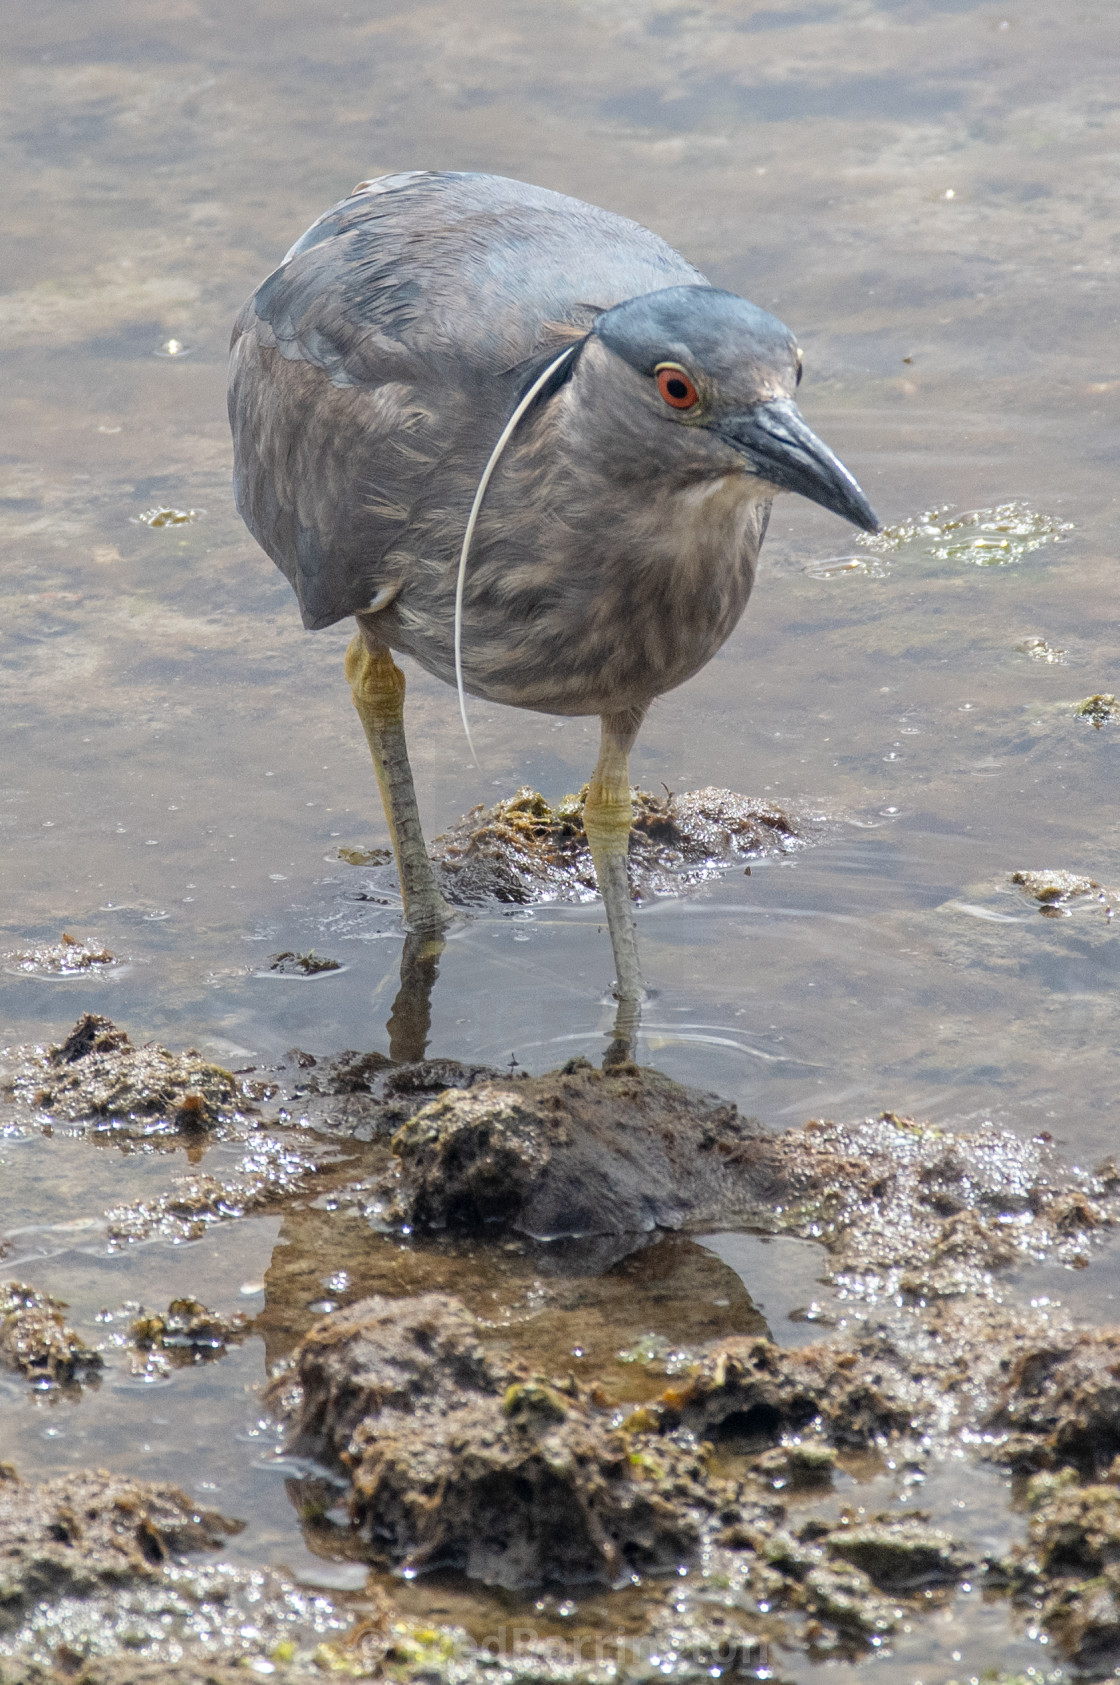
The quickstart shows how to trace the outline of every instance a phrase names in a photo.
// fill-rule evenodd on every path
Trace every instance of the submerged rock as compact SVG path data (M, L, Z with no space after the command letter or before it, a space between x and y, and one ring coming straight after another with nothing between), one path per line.
M0 1095L32 1109L41 1117L70 1122L90 1122L122 1134L149 1135L172 1132L189 1135L208 1132L254 1107L230 1072L203 1059L193 1048L177 1055L154 1043L135 1048L126 1032L98 1014L84 1014L62 1044L18 1048L5 1053L0 1068Z
M444 892L455 904L471 905L490 900L519 904L553 900L585 901L599 894L583 821L586 786L576 795L567 796L553 809L538 792L526 787L490 808L475 807L456 827L434 840L431 852L440 872ZM631 794L634 810L629 849L631 879L637 894L669 894L714 875L736 861L789 852L806 844L808 829L771 804L750 800L725 789L710 788L661 798L635 788Z
M692 1558L701 1535L695 1508L711 1502L696 1451L667 1444L646 1457L635 1456L629 1436L617 1430L573 1380L557 1386L483 1349L473 1320L453 1298L431 1294L405 1301L369 1298L318 1323L299 1347L292 1376L278 1382L274 1397L287 1391L294 1420L289 1446L297 1455L312 1455L347 1475L349 1520L372 1557L408 1569L449 1567L507 1589L597 1581L612 1584L631 1573L672 1569Z
M99 1353L85 1345L64 1318L65 1305L23 1283L10 1282L0 1287L0 1365L13 1369L44 1386L74 1384L88 1379L103 1367L103 1359Z

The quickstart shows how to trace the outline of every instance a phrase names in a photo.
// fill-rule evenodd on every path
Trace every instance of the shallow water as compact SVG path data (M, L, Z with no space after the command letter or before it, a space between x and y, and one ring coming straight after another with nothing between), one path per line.
M230 497L223 361L233 311L311 219L365 175L431 164L497 170L587 197L655 226L721 283L781 314L805 348L804 410L894 526L934 509L1019 511L864 547L831 516L790 498L777 505L748 615L708 670L654 707L632 762L643 787L723 785L832 820L814 848L643 907L638 930L652 988L641 1056L678 1078L720 1091L771 1126L886 1108L949 1124L988 1118L1054 1137L1068 1159L1090 1164L1114 1146L1120 1067L1114 1030L1120 852L1115 796L1120 724L1076 717L1081 699L1119 688L1117 623L1116 98L1120 18L1108 0L1088 0L1067 17L1044 0L846 0L807 6L625 1L595 5L256 3L225 10L186 0L55 2L8 18L2 108L3 191L0 691L5 721L0 949L15 953L70 932L128 962L104 973L52 979L0 970L0 1045L59 1036L83 1010L238 1064L289 1049L383 1048L400 959L399 915L382 873L339 860L338 849L388 840L340 666L348 631L303 634L288 587L240 526ZM218 1308L260 1308L241 1294L294 1245L324 1280L361 1244L318 1223L249 1219L185 1250L155 1243L118 1256L64 1228L167 1184L161 1158L100 1152L62 1135L1 1145L5 1229L19 1229L15 1271L69 1300L83 1330L101 1305L192 1292ZM89 1459L178 1479L184 1448L209 1443L216 1503L254 1519L236 1551L299 1566L304 1548L282 1481L247 1456L265 1350L258 1341L149 1390L116 1371L81 1403L36 1401L13 1379L0 1383L5 1449L29 1473ZM433 1002L432 1051L543 1070L575 1052L599 1056L610 1021L611 956L599 906L506 909L470 918L447 945ZM470 763L450 689L409 672L410 740L428 834L525 782L555 798L584 781L594 757L596 726L472 704L481 773ZM960 1599L874 1669L884 1679L948 1677L958 1664L1039 1657L1004 1616ZM812 1274L801 1253L738 1238L711 1245L740 1331L762 1312L784 1339ZM1102 891L1049 918L1007 880L1017 868L1065 868L1097 879ZM1046 1289L1107 1316L1116 1275L1104 1264ZM313 948L343 964L310 980L262 974L272 953ZM166 505L197 516L152 526L144 513ZM657 1320L637 1302L635 1338Z

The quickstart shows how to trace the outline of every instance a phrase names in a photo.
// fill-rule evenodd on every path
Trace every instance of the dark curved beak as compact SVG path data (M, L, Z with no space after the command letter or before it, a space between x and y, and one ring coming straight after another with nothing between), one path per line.
M856 480L833 453L809 428L796 405L789 399L775 399L724 421L718 428L719 435L745 458L752 472L780 488L801 494L866 531L877 532L881 524Z

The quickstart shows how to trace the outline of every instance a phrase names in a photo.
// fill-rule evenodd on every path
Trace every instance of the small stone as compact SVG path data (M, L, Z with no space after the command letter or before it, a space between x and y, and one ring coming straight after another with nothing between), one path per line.
M1044 906L1052 906L1062 904L1074 899L1092 894L1101 888L1097 881L1062 870L1017 870L1010 875L1010 881L1023 890L1026 895Z
M165 1352L176 1362L197 1362L221 1355L229 1345L243 1339L251 1325L250 1319L240 1312L226 1318L210 1310L197 1300L187 1297L173 1300L165 1313L137 1318L130 1324L130 1337L140 1350Z
M1107 720L1111 718L1117 709L1117 697L1109 693L1097 693L1084 700L1075 710L1077 716L1091 720L1095 728L1099 730Z
M88 1379L104 1366L101 1355L84 1344L64 1319L64 1304L26 1284L13 1281L0 1287L0 1363L25 1375L30 1379L51 1385L72 1384Z

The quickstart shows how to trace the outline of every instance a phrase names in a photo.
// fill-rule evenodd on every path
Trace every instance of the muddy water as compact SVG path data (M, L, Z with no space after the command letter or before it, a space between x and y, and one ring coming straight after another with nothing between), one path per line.
M1120 838L1114 804L1120 725L1076 716L1083 698L1118 689L1115 460L1120 417L1116 295L1119 17L1105 0L1062 13L1044 0L844 0L811 6L699 3L513 4L249 3L230 9L177 0L57 2L10 13L4 68L0 662L4 717L1 947L14 954L67 933L106 945L122 964L87 976L0 971L0 1045L59 1035L86 1009L235 1064L275 1058L289 1048L383 1047L399 962L398 908L383 875L337 855L388 840L340 667L347 630L303 634L286 584L245 535L231 504L223 390L227 331L235 308L313 217L365 175L428 164L496 170L591 198L657 227L709 273L784 317L805 347L804 409L895 526L937 507L990 513L867 549L825 513L787 498L775 510L754 603L721 656L650 715L633 766L647 788L727 785L830 821L817 847L643 907L639 934L652 987L642 1055L673 1075L721 1091L769 1125L885 1107L951 1124L987 1118L1054 1136L1069 1159L1091 1163L1114 1145L1120 1076L1113 1017L1120 936ZM109 1255L96 1230L105 1206L166 1186L164 1158L94 1150L61 1134L0 1144L5 1219L21 1274L67 1299L88 1332L99 1307L192 1292L220 1309L260 1309L267 1272L298 1249L305 1308L363 1247L306 1217L248 1219L185 1251L157 1244ZM307 1554L279 1475L254 1449L265 1346L253 1339L218 1363L154 1386L112 1369L95 1395L50 1406L3 1382L3 1448L29 1473L94 1461L195 1484L253 1523L232 1548L298 1569ZM433 1051L535 1069L605 1046L611 961L598 906L505 909L472 917L447 946L433 1003ZM429 833L526 782L557 798L587 777L594 727L473 704L481 774L467 756L450 692L409 673L412 754ZM708 1251L729 1325L792 1337L813 1270L799 1249L724 1237ZM950 1677L958 1665L1046 1658L1018 1626L961 1598L874 1666L883 1679ZM1018 868L1068 868L1102 889L1049 917L1007 881ZM310 979L268 973L269 955L312 949L342 964ZM1106 1315L1115 1275L1104 1261L1077 1283L1079 1304ZM634 1337L659 1319L630 1283ZM140 518L159 506L195 514L155 527Z

